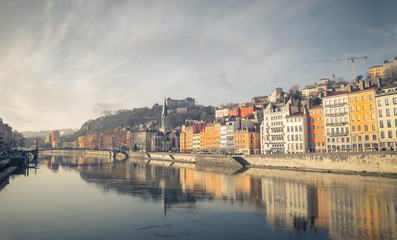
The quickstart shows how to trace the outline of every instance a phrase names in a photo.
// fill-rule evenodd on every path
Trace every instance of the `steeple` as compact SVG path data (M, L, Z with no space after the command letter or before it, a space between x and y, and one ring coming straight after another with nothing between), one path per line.
M165 134L168 130L168 112L166 103L166 99L164 97L164 103L162 112L161 117L161 119L159 131L164 133Z

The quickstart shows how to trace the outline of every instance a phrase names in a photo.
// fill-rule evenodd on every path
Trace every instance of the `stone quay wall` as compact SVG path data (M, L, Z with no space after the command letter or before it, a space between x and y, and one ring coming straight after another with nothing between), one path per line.
M233 155L207 154L171 153L162 153L158 152L154 153L134 152L128 152L127 154L130 158L147 159L151 159L175 162L193 163L197 166L236 167L247 167L254 168L271 167L296 169L322 171L341 172L357 172L380 173L390 173L397 174L397 152L372 152L332 153L304 154L286 154L264 155ZM81 150L47 150L39 152L42 154L61 154L68 155L75 154L96 156L94 155L110 156L109 151Z
M351 172L386 173L392 173L397 174L397 152L355 152L351 153L329 153L307 154L293 154L257 155L237 155L199 154L173 153L128 153L131 158L148 158L160 160L190 162L199 165L224 166L244 166L253 168L270 167L297 169L322 171Z

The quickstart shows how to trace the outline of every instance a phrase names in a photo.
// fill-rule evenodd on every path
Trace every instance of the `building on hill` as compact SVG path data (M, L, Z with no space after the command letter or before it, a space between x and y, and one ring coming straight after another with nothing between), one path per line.
M229 108L225 108L222 107L215 109L215 118L217 119L227 117L229 116Z
M284 100L284 94L285 94L282 88L277 88L275 89L274 89L272 93L268 96L268 101L274 103L283 102Z
M368 68L368 71L371 79L382 78L383 78L383 70L382 65L376 65L378 66L373 66Z
M255 123L251 121L242 119L241 118L237 120L228 121L221 125L221 152L229 153L233 153L235 152L234 139L234 134L237 129L246 128L253 128L255 125Z
M167 110L179 113L186 113L188 108L195 106L195 99L193 98L188 97L188 98L182 100L178 100L169 98L166 99L165 104L166 104L168 108Z

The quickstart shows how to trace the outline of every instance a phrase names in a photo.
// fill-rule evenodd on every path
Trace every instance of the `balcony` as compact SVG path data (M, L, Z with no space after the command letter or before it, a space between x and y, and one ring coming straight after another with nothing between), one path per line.
M341 133L330 133L329 136L332 137L336 137L347 136L350 134L348 132L345 132Z
M325 114L325 116L330 117L337 117L346 115L350 114L348 112L344 112L342 113L331 113Z
M340 107L345 106L349 103L345 102L343 103L329 104L324 106L325 108L329 108Z
M349 124L349 122L341 122L337 123L327 123L326 125L327 127L330 126L328 127L335 126L344 126Z

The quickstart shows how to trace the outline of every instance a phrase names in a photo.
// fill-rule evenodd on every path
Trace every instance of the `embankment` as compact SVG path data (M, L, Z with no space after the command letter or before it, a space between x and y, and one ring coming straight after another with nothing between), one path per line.
M54 154L59 155L68 155L87 156L98 156L109 157L111 156L111 152L106 150L88 150L78 149L62 150L54 149L52 150L40 150L40 154L43 155L50 155Z
M225 166L242 166L254 168L272 167L307 170L324 171L339 172L382 173L397 174L397 152L366 152L364 153L337 153L315 154L297 154L293 155L289 154L269 155L233 155L199 154L169 153L129 153L128 155L133 158L148 158L160 160L192 162L198 165Z
M318 171L345 172L349 172L389 174L397 174L397 152L384 152L342 153L310 154L303 154L255 155L232 155L204 154L170 153L151 153L129 152L127 154L130 158L139 159L149 159L194 164L198 167L205 167L207 166L225 168L239 168L243 167L258 168L270 167ZM82 156L111 156L110 151L76 150L47 150L40 153L43 154L61 154L65 155L78 154Z

